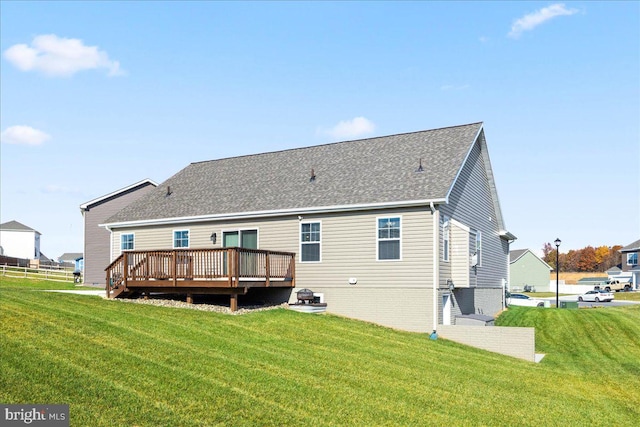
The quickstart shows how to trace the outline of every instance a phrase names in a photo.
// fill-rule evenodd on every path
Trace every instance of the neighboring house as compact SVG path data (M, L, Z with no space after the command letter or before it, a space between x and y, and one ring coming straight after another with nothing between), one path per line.
M637 240L619 250L622 255L622 263L621 267L622 271L616 278L624 278L622 277L630 278L630 282L633 284L632 289L640 289L640 264L638 263L640 256L640 240Z
M510 264L509 289L512 291L522 291L527 286L534 288L536 292L545 292L549 291L550 277L550 272L554 269L529 249L520 249L518 250L511 250L509 255L510 259Z
M116 260L124 250L146 251L181 248L215 248L235 246L296 253L295 287L312 289L326 304L329 312L410 331L431 332L440 324L454 324L456 316L477 314L493 316L503 308L503 297L508 275L509 243L516 238L506 231L496 190L482 123L460 126L193 163L150 192L105 221L104 227L111 232L111 259ZM271 289L286 301L296 302L295 289Z
M145 179L134 184L84 203L80 207L84 221L84 283L91 284L105 284L105 269L110 262L110 232L99 225L118 211L147 193L157 187L157 183L149 179Z
M10 221L0 225L0 245L2 248L4 256L33 260L37 260L41 257L40 248L41 233L27 226L16 221Z
M65 253L58 258L59 262L64 264L68 266L73 265L75 271L82 271L84 257L82 253Z

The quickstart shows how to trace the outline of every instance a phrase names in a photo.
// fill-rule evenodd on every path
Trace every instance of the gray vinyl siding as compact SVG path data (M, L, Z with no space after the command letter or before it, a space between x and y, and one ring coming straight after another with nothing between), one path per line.
M484 138L482 133L474 145L456 183L451 192L448 204L441 207L441 211L452 218L469 227L472 231L481 231L482 237L482 256L481 265L472 273L476 278L478 287L502 287L502 279L508 278L508 242L501 238L497 218L485 168L485 161L481 152L480 139Z
M105 284L105 269L111 261L110 252L110 235L109 231L98 225L104 223L107 219L140 197L146 194L156 187L149 183L146 183L142 186L136 187L107 199L100 201L88 206L84 213L84 282L88 284Z
M481 262L478 268L468 267L469 281L468 288L462 285L454 290L454 314L479 314L494 315L502 309L502 287L508 276L508 242L501 237L493 198L486 171L488 154L482 152L484 137L482 133L473 146L456 182L450 193L448 204L440 206L442 215L446 215L471 229L467 237L469 256L475 251L475 232L480 231L482 237ZM440 275L440 286L445 288L447 276ZM440 256L441 269L446 265ZM464 273L460 273L458 280L463 280ZM456 237L464 240L463 234ZM459 266L463 268L461 257ZM439 238L442 239L442 231Z
M210 222L115 229L113 235L112 258L120 255L120 234L135 233L135 250L148 250L172 248L173 230L188 229L190 238L189 248L203 248L222 247L222 231L242 229L257 229L259 249L296 252L296 288L291 294L290 302L295 302L295 291L306 287L323 294L329 312L401 329L426 332L432 329L432 297L433 263L432 214L428 207L423 208L397 209L312 215L304 216L303 222L321 221L321 262L301 263L299 255L300 233L300 221L297 216L290 216L249 221ZM378 217L401 217L401 260L378 261L376 254ZM216 245L211 244L210 235L215 232L218 236ZM349 284L349 278L357 278L357 285Z

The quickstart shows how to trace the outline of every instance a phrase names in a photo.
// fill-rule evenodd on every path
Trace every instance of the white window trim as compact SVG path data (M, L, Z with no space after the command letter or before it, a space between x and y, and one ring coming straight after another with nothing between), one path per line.
M639 257L640 259L640 254L636 252L629 252L631 253L627 253L627 257L626 264L629 266L637 265L637 262L636 264L632 263L630 263L630 259L634 254L637 261Z
M220 247L224 247L224 234L229 233L238 232L238 245L242 244L241 243L241 233L244 231L256 231L257 247L259 250L260 246L260 232L258 227L247 227L243 228L239 228L221 229Z
M299 243L300 263L311 264L317 264L322 262L322 240L323 226L321 220L309 220L307 221L301 221L299 224ZM302 261L302 247L304 243L302 241L302 224L312 224L314 223L320 223L320 240L317 242L311 242L307 243L310 244L319 243L319 261Z
M172 230L171 239L172 237L172 245L173 249L187 249L191 247L191 238L192 238L191 234L190 229L186 229L182 228L183 229L176 229ZM188 245L185 247L176 247L175 245L176 241L175 234L177 232L182 232L185 231L188 233Z
M477 256L477 262L476 267L482 267L483 252L482 243L482 232L479 230L475 230L470 233L474 235L474 251L475 251L473 255L478 255L478 251L479 252L479 256Z
M381 262L395 262L402 261L402 257L403 249L402 239L403 231L402 232L403 224L403 219L402 215L386 215L384 216L377 216L375 220L375 226L376 248L376 261ZM392 218L399 218L400 222L400 228L399 230L400 234L398 239L382 239L382 241L399 240L399 259L379 259L379 242L380 242L378 225L380 219L388 219Z
M443 216L443 222L442 226L443 236L443 262L450 262L451 246L451 219L447 216ZM449 243L445 246L445 241Z
M133 237L133 248L131 249L126 249L129 250L135 250L135 233L133 232L121 232L120 235L120 246L119 244L120 253L124 252L123 248L122 250L123 236L128 235L132 235Z

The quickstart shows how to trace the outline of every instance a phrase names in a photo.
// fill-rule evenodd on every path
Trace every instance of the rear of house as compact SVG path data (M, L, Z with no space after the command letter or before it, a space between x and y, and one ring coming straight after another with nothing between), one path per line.
M481 122L461 126L203 162L194 163L105 221L104 227L110 232L110 257L115 260L123 251L192 248L246 247L295 253L295 289L279 288L260 293L265 300L294 302L296 289L311 288L327 305L327 311L404 330L425 332L437 329L437 324L454 324L457 316L473 314L494 315L503 307L504 288L507 281L509 244L514 238L504 227Z

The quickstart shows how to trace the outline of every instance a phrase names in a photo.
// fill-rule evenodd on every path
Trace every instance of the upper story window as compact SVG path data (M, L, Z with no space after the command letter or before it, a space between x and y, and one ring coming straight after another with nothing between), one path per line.
M189 246L189 230L175 230L173 233L173 247L176 248L188 248Z
M449 218L445 215L443 225L443 261L449 262L450 248L450 223Z
M385 217L377 219L377 244L378 260L400 260L401 256L401 217Z
M628 253L627 256L627 265L633 266L638 264L638 253L636 252L634 253Z
M134 250L134 235L133 233L130 233L126 234L122 234L121 237L121 251L132 250Z
M311 222L309 223L301 223L300 230L301 247L300 251L301 255L301 262L321 262L321 222Z

